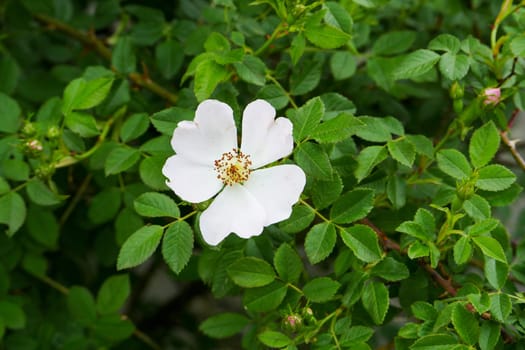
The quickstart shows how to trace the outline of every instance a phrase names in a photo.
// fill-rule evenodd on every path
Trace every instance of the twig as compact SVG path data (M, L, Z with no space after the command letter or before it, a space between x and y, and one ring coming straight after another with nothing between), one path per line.
M35 19L42 23L47 25L50 29L59 31L78 41L94 50L98 55L109 61L111 60L112 55L111 51L101 40L97 38L94 32L90 31L87 33L80 31L52 17L42 14L34 14ZM149 90L173 104L177 103L178 96L156 83L148 77L135 72L128 74L128 78L137 85Z
M525 170L525 161L521 155L516 148L516 146L517 140L511 140L509 139L507 131L502 131L500 132L501 138L502 140L509 149L512 155L519 167L523 170Z

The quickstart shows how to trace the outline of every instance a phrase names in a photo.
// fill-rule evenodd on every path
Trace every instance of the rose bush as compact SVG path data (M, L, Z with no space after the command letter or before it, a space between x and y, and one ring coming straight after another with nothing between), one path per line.
M0 3L0 263L0 349L266 349L522 349L524 342L525 268L521 188L525 166L520 147L524 106L525 2L516 0L424 1L372 0L309 1L303 0L181 0L176 2L127 0L7 0Z

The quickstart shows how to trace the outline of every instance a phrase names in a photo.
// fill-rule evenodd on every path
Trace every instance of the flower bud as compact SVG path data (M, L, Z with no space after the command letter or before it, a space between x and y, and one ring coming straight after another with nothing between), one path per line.
M287 330L288 331L295 332L299 330L302 326L303 322L302 317L296 314L292 314L285 316L285 317L282 322L283 329Z
M39 140L35 139L29 139L24 143L23 148L25 154L30 157L34 157L38 156L40 152L42 152L43 148L42 144Z
M39 179L46 180L51 178L55 171L55 167L53 165L47 164L43 164L45 165L42 165L36 169L35 170L35 174Z
M21 131L25 136L32 136L36 133L36 129L33 123L30 122L26 122L23 127Z
M483 103L486 105L495 105L499 103L500 101L501 93L501 89L499 88L488 88L483 91Z
M450 89L450 97L455 100L462 99L464 95L464 89L462 85L456 81L452 84L452 85Z
M48 139L55 139L59 137L61 133L61 129L56 126L51 126L47 131L46 135Z

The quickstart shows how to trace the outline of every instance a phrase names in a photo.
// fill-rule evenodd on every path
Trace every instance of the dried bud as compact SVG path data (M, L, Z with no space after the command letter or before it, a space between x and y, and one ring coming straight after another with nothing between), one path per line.
M501 93L501 89L499 88L488 88L483 91L483 96L484 98L483 103L486 105L495 105L499 103L500 101Z

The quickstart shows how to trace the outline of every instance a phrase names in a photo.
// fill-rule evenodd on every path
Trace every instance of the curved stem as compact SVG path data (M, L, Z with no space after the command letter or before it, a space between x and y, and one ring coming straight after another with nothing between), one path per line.
M40 22L47 25L52 30L57 30L91 48L100 56L109 61L112 59L112 52L92 31L85 33L74 28L65 23L44 14L33 14L34 18ZM147 76L135 72L128 75L128 79L137 85L147 89L171 103L174 104L179 100L177 95L169 91L152 80Z
M267 39L261 47L255 51L254 56L259 56L264 53L279 36L282 32L282 28L283 29L285 25L284 23L280 23L275 29L268 39Z

